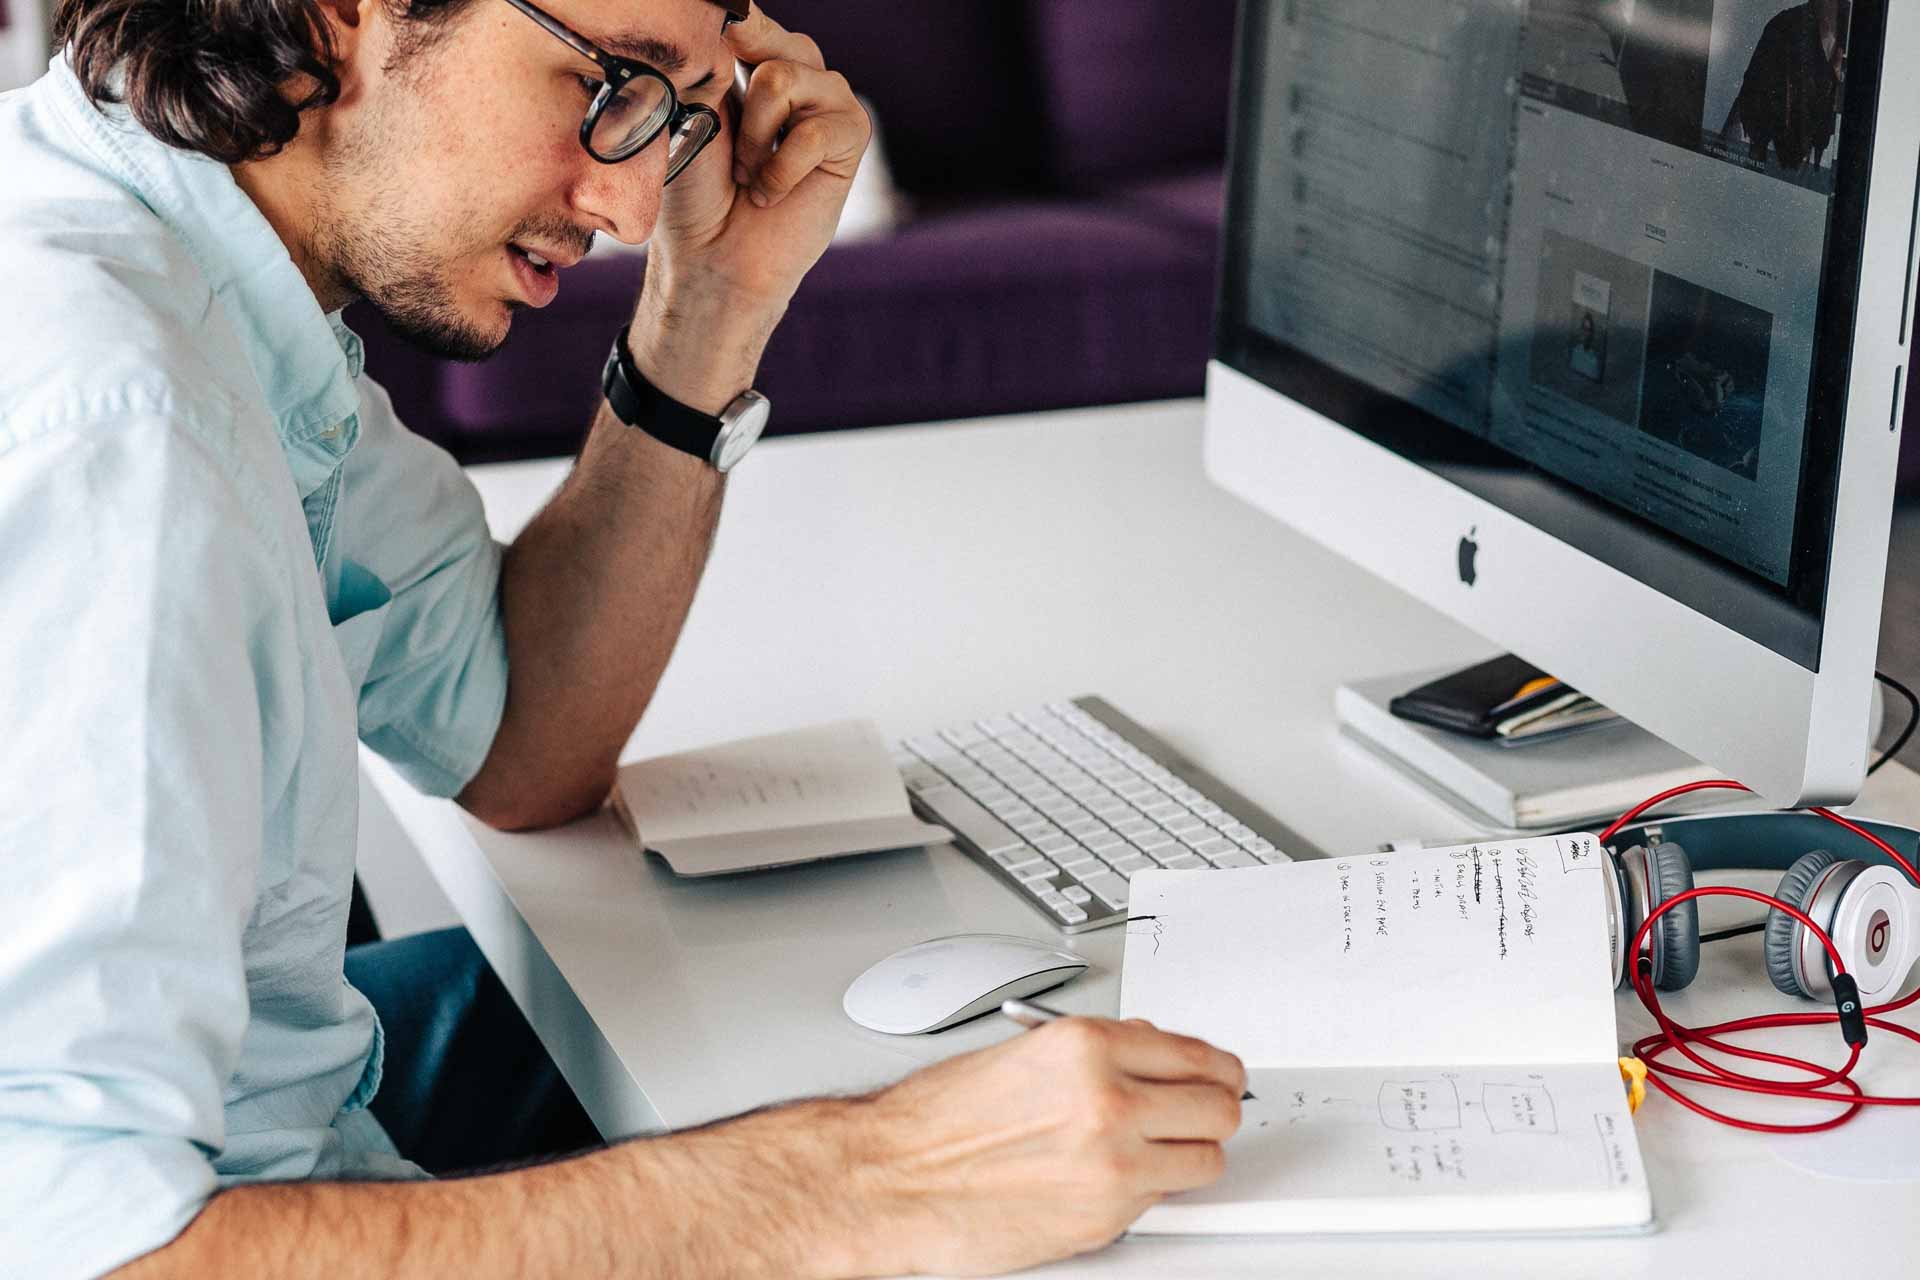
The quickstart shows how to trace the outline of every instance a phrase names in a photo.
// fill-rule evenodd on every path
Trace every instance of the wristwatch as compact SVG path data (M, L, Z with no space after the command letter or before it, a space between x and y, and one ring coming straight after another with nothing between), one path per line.
M616 417L667 445L707 461L717 472L726 473L737 465L759 439L771 415L771 402L753 389L741 393L716 418L679 402L654 387L636 368L628 344L629 328L623 328L617 336L603 371L603 394Z

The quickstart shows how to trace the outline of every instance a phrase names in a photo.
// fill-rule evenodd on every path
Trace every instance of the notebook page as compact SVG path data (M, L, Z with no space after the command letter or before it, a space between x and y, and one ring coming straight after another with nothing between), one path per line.
M1258 1068L1354 1067L1411 1063L1475 1064L1613 1062L1617 1051L1600 848L1591 836L1572 835L1223 871L1141 872L1132 879L1121 997L1122 1017L1145 1017L1160 1026L1209 1039Z
M1471 1068L1429 1067L1251 1072L1241 1128L1227 1143L1227 1173L1213 1185L1167 1198L1133 1226L1137 1233L1177 1232L1570 1230L1636 1226L1652 1217L1647 1184L1617 1068L1612 1062Z
M911 808L902 780L876 727L868 721L851 720L727 743L624 765L619 773L620 796L643 839L649 843L895 817L911 817Z

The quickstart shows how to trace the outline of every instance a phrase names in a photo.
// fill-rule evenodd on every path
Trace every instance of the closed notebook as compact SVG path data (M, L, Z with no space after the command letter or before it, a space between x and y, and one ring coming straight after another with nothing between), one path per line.
M732 742L623 765L609 803L638 846L663 858L681 876L704 876L769 868L841 856L950 841L951 833L915 817L901 778L876 727L867 721L851 720Z
M1486 1232L1607 1232L1645 1229L1652 1220L1650 1196L1618 1063L1611 960L1597 841L1578 835L1227 871L1138 873L1132 881L1120 1013L1211 1041L1239 1055L1248 1067L1250 1092L1219 1183L1162 1200L1132 1227L1139 1234Z

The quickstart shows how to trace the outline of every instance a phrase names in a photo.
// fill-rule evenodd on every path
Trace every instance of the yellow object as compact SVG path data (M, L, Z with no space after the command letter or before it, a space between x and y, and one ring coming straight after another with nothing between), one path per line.
M1644 1062L1634 1057L1619 1057L1618 1062L1619 1068L1627 1089L1630 1114L1636 1114L1646 1095L1646 1086L1647 1068Z
M1541 676L1528 681L1507 700L1511 702L1516 701L1551 687L1560 683L1558 679L1550 676Z

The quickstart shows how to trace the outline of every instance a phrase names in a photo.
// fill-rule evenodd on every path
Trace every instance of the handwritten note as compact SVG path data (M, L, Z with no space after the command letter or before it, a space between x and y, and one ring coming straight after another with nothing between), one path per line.
M1615 1056L1609 946L1600 874L1590 836L1562 836L1241 870L1225 876L1143 871L1132 880L1131 911L1156 918L1152 939L1129 932L1123 975L1122 1012L1229 1046L1248 1061L1275 1068L1346 1064L1610 1061Z
M901 781L877 728L867 721L851 720L714 746L630 764L620 771L620 789L630 813L650 842L892 816L907 809Z
M1427 1070L1414 1075L1374 1070L1251 1071L1241 1130L1227 1143L1228 1171L1219 1184L1171 1198L1141 1221L1143 1230L1175 1229L1183 1215L1203 1213L1208 1206L1260 1203L1269 1217L1298 1212L1306 1229L1383 1229L1409 1198L1439 1202L1424 1218L1433 1230L1466 1228L1504 1197L1601 1197L1616 1189L1645 1183L1616 1067L1600 1065L1539 1064L1507 1068Z

